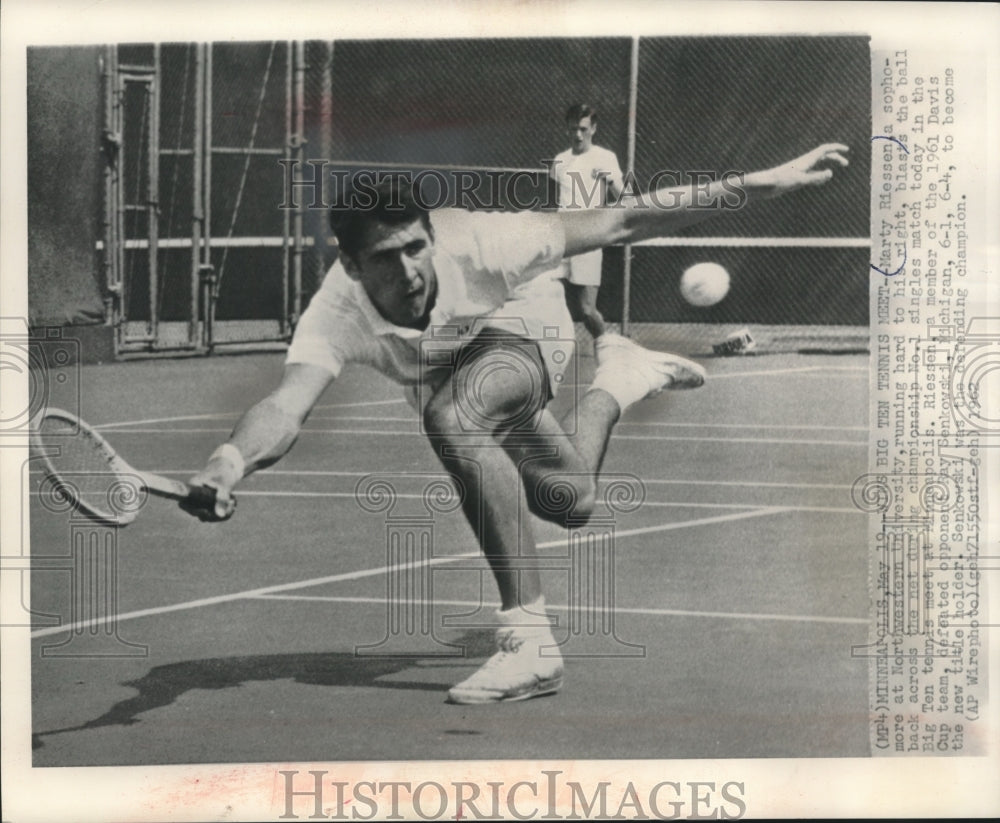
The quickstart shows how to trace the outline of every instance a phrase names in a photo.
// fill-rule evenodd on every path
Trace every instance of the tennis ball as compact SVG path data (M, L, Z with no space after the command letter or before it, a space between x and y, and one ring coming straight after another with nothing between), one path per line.
M689 304L699 307L706 307L714 305L721 301L728 293L730 285L730 275L724 267L716 263L710 262L701 262L693 265L683 272L680 282L680 290L683 297Z

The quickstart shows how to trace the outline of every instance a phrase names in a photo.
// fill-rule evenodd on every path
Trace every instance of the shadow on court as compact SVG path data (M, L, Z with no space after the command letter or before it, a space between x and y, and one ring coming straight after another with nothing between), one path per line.
M40 749L48 736L111 726L130 726L140 722L140 714L174 704L183 694L196 689L209 690L237 688L249 682L287 680L304 685L327 687L366 687L439 692L444 700L447 684L417 680L380 680L388 676L402 674L419 666L422 658L365 657L346 652L260 655L194 660L153 667L144 677L119 684L138 690L137 695L117 703L101 716L77 725L32 734L32 749ZM492 632L484 631L469 631L456 641L456 660L486 656L492 649Z

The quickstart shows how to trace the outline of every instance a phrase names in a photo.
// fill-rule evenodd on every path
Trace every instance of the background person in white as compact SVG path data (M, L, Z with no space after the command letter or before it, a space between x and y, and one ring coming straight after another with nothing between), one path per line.
M623 187L623 174L615 153L606 148L593 144L593 138L597 128L597 112L591 105L575 104L567 110L565 118L567 130L571 143L570 147L557 155L551 167L551 173L558 186L558 203L561 208L594 208L603 206L619 197ZM601 281L603 251L598 250L566 259L563 264L567 303L574 320L582 323L595 340L605 331L605 322L597 307L597 297Z
M597 372L576 410L576 435L568 435L546 406L557 383L532 335L535 325L566 317L565 304L546 296L557 260L607 245L661 236L724 211L695 207L695 191L681 188L653 192L622 208L509 214L471 213L448 229L449 215L430 215L401 192L381 191L374 206L332 215L342 255L298 325L279 386L242 416L231 435L190 482L217 490L214 509L185 508L204 520L221 520L233 514L231 491L245 474L278 461L297 439L307 415L348 360L369 362L400 383L424 387L423 423L431 445L463 495L463 510L496 579L503 607L497 614L497 651L479 670L449 691L449 701L465 704L517 700L558 690L564 671L547 621L538 572L528 567L535 554L529 511L557 522L567 513L546 508L546 483L574 483L575 517L588 516L595 502L597 474L613 427L626 407L665 388L694 388L705 380L698 364L668 354L648 351L615 334L605 334L597 341ZM742 184L749 203L830 180L833 165L847 166L846 145L826 144L780 167L746 175ZM470 356L453 368L421 368L421 342L443 325L457 331ZM545 460L527 460L522 441L509 436L528 431L530 454L544 447ZM728 191L720 181L697 193L698 200L723 197ZM510 369L509 346L517 346L529 368ZM521 334L490 323L522 320ZM486 321L480 332L465 322L473 316Z

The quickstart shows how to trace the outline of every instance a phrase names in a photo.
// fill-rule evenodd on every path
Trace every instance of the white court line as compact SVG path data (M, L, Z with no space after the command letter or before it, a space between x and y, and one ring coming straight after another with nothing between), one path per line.
M865 367L827 366L811 366L780 369L753 371L744 371L728 373L710 373L708 379L708 383L723 379L779 375L800 374L820 372L839 371L851 373L856 372L860 374L869 375L869 369ZM856 376L851 374L835 375L838 376Z
M358 496L353 492L299 491L271 491L251 490L237 491L235 496L240 497L315 498L354 499ZM647 505L661 507L748 509L760 510L758 509L772 508L764 504L725 503L669 502L644 501L640 507ZM425 495L413 493L398 493L393 496L398 499L424 499ZM449 503L458 501L457 496L452 495L444 499L436 498L442 503ZM792 510L796 507L782 504L782 508Z
M654 421L635 421L621 420L617 426L696 428L729 428L738 429L848 431L866 432L869 428L861 426L826 426L818 424L802 424L713 423ZM180 416L98 424L93 427L97 429L113 431L113 427L197 420L220 419L239 416L242 412L225 412L227 413ZM340 421L352 421L416 423L416 418L412 416L380 416L376 417L356 415L312 415L309 420ZM195 429L179 429L171 431L199 431Z
M771 370L740 372L710 375L710 381L721 379L801 373L837 371L863 372L867 374L869 370L863 367L816 366ZM145 425L159 423L195 420L220 419L240 416L244 411L240 411L141 419L94 424L94 428L102 430L117 426ZM314 409L352 408L371 406L405 404L405 398L316 405ZM672 424L632 423L631 425L702 425L700 424ZM315 419L371 419L349 417L337 418L320 417ZM805 429L814 427L808 426L783 426L787 428ZM377 418L387 420L411 420L414 418ZM710 424L721 426L736 424ZM762 429L767 426L757 426Z
M739 372L710 375L709 380L788 374L840 371L868 373L868 369L863 367L829 366L813 366L771 370ZM117 426L145 425L159 423L209 419L221 419L240 416L244 411L240 411L141 419L95 424L94 428L102 430ZM314 409L350 408L372 406L405 404L405 398L383 400L326 404L316 405ZM631 423L623 420L623 424L634 425L710 425L723 426L736 424L692 424L677 423L673 424ZM337 418L319 417L315 419L371 419L349 417ZM783 428L805 429L813 426L784 426ZM397 419L410 421L414 418L399 418ZM217 431L215 430L189 430L184 431ZM396 420L396 418L377 418L387 420ZM841 427L816 427L832 429ZM767 428L762 425L757 428Z
M388 567L383 566L356 571L264 587L164 606L123 613L116 616L116 621L121 621L215 605L286 591L290 591L320 585L375 576L386 573ZM787 507L770 507L764 509L633 529L616 532L616 540L625 537L756 517L787 512ZM89 626L106 624L107 620L103 618L94 618L52 627L47 627L30 633L32 638L52 635L67 631L83 629ZM438 565L481 556L479 551L400 564L399 568L415 568L425 565ZM565 539L541 542L535 545L539 549L565 546Z
M172 437L189 434L216 433L230 434L233 427L223 428L179 428L175 429L147 428L138 427L146 421L134 421L131 423L113 424L106 424L94 427L103 433L118 434L157 434ZM117 426L126 426L118 429Z
M225 419L242 415L245 410L238 411L149 418L94 424L95 429L110 429L117 426L128 426L197 420ZM862 427L828 427L817 425L749 424L711 424L672 422L636 422L622 421L621 425L716 427L804 429L868 430ZM750 372L740 372L710 375L710 380L836 370L861 372L868 373L867 369L859 367L821 367L817 366ZM315 405L314 409L356 408L361 407L406 404L405 398L326 404ZM371 417L348 416L316 416L312 419L325 420L371 420ZM373 419L398 422L413 422L416 417L379 417ZM215 431L187 429L183 431Z
M208 414L174 416L158 418L146 418L134 420L113 422L93 425L97 429L106 429L116 426L146 425L157 423L212 419L221 419L241 416L245 410L240 411L212 413ZM317 405L315 409L352 408L363 406L396 404L405 403L405 399L401 399L375 401L357 402ZM371 419L369 418L356 418L360 419Z
M356 499L357 495L355 492L238 490L235 497L289 498L312 499ZM692 508L761 510L774 508L765 504L728 502L724 503L715 503L644 500L639 507L662 508ZM860 509L849 507L808 506L793 504L782 504L781 509L790 512L813 512L857 514L864 513ZM406 493L396 493L395 499L424 499L424 494ZM440 500L443 504L457 501L457 497L451 496ZM179 472L155 472L159 474L182 474ZM837 488L850 488L845 486Z
M869 429L865 426L830 426L819 424L773 424L751 423L718 423L659 421L634 421L622 420L616 425L621 426L632 426L694 428L726 428L741 429L784 430L854 431L866 433Z
M383 566L295 582L280 584L223 595L198 599L170 605L139 610L117 615L116 620L121 621L226 603L272 593L287 591L319 585L374 576L385 573L387 568ZM105 619L95 618L37 630L31 633L31 637L41 637L71 630L76 630L105 623ZM426 565L437 565L480 556L480 552L471 552L459 555L428 559L400 565L400 569Z
M644 484L669 485L688 485L754 487L765 487L811 489L848 489L853 488L852 484L823 484L801 483L787 483L771 481L724 481L702 480L670 479L652 479L640 478Z
M824 379L861 379L864 375L857 373L822 373L810 370L803 373L790 374L782 370L764 370L755 372L738 372L724 373L708 372L706 386L710 388L715 381L719 380L749 377L787 376L791 378L797 378L817 380ZM589 389L592 384L588 383L568 384L560 384L560 390Z
M222 419L226 418L239 416L240 412L220 412L208 414L176 416L157 418L148 418L125 421L120 421L98 424L94 424L92 428L103 430L109 430L114 431L112 427L121 426L146 425L152 424L198 420Z
M818 424L770 424L748 423L718 423L655 421L635 421L621 420L615 425L620 426L693 428L726 428L739 429L786 430L850 431L867 432L869 428L862 426L829 426ZM340 421L366 421L374 423L388 422L416 423L416 416L384 416L336 415L311 415L309 420Z
M366 401L326 404L317 405L312 408L316 409L347 408L370 406L391 405L403 404L407 403L406 398L400 398L396 399L392 399L372 401Z
M791 488L796 489L851 489L853 484L830 484L790 483L771 481L727 481L676 479L657 479L639 478L645 485L682 485ZM300 470L290 469L272 469L268 468L254 473L255 475L296 476L367 477L382 473L377 471ZM158 469L153 471L158 474L171 475L193 475L197 469ZM402 475L404 479L409 473L403 471ZM601 485L609 481L600 480ZM415 476L422 476L420 472Z
M858 624L867 625L870 621L865 618L857 618L828 616L706 611L656 608L626 607L615 605L614 614L632 614L650 616L668 616L746 620L805 622L841 624ZM387 601L383 597L294 595L258 595L253 599L317 602L377 604L384 606ZM432 601L408 599L404 602L408 605L478 607L497 609L502 605L498 602L485 602L436 598ZM546 603L546 607L555 611L569 611L569 605Z
M656 508L759 508L761 504L719 503L705 503L662 501L652 501L646 500L641 504L640 509L646 506ZM861 509L850 507L838 507L808 506L788 504L782 504L782 508L790 512L813 512L859 514L866 514Z
M759 503L740 503L736 502L716 503L644 500L637 510L645 507L652 508L721 509L738 509L754 511L770 510L774 507ZM329 499L353 500L357 498L357 494L352 492L269 491L250 490L237 490L236 498L254 497L269 498ZM866 514L859 508L789 504L781 504L782 511L801 513L806 512L852 514ZM422 500L426 495L410 493L396 493L395 499L404 499ZM451 496L438 501L442 503L456 502L458 498ZM32 496L40 493L33 490Z
M834 440L808 440L784 438L759 438L743 437L739 438L653 435L631 435L616 433L612 435L612 440L667 441L685 441L719 443L746 443L769 444L808 445L833 446L846 446L867 447L868 443L864 441Z
M616 440L665 441L680 441L726 443L744 443L868 447L867 441L823 440L808 440L777 438L736 438L654 435L628 435L615 433L612 438ZM119 429L102 427L102 432L122 434L155 434L173 436L183 434L230 433L230 428L190 428L170 430L137 428L129 428ZM318 429L305 427L300 434L349 435L368 435L393 437L406 436L425 436L419 431L403 431L356 429Z
M848 372L838 373L823 373L811 370L815 367L809 367L808 372L791 374L783 370L764 370L756 372L736 372L726 373L708 372L706 386L710 387L714 381L722 379L731 379L745 376L750 377L776 375L782 376L786 375L796 378L819 380L820 379L859 379L863 375ZM592 383L560 383L560 390L586 390L591 387Z
M774 508L765 504L753 503L716 503L657 501L646 500L638 507L674 508L739 509L758 510ZM346 499L356 499L356 494L352 492L267 491L236 491L236 497L250 497ZM781 509L791 512L821 512L858 514L863 513L860 509L845 507L802 506L782 503ZM395 499L423 499L425 495L410 493L396 493ZM456 497L452 496L439 501L445 503L458 501Z
M815 489L853 489L853 484L831 484L789 483L773 481L728 481L677 479L649 479L644 477L639 479L646 485L690 485L713 486L760 487ZM326 476L367 477L380 472L366 471L307 470L282 469L264 469L254 474L261 475L268 474L294 476L302 475L309 476ZM155 472L162 474L194 474L193 470L166 470ZM599 483L603 485L609 482L599 478Z

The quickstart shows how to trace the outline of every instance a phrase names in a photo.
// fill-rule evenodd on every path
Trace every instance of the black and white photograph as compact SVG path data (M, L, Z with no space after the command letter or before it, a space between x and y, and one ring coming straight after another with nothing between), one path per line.
M996 201L996 7L898 4L903 24L877 4L673 3L387 3L374 10L312 1L287 6L226 4L12 3L4 14L2 436L4 820L519 819L990 816L1000 811L997 710L988 697L997 671L995 494L1000 354Z

